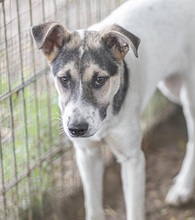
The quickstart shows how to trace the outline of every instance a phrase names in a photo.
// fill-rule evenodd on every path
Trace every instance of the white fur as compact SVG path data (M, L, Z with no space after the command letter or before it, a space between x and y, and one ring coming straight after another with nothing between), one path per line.
M130 77L130 87L125 101L119 114L113 118L109 118L109 109L107 118L103 123L101 130L96 133L93 137L84 139L73 139L76 150L77 160L82 179L84 186L87 220L104 220L102 200L102 181L103 169L101 153L99 147L103 141L108 144L116 156L122 167L122 179L126 205L127 220L144 220L145 165L145 161L141 147L140 116L148 101L154 92L159 82L164 79L173 74L179 74L182 80L177 99L179 99L183 106L187 124L189 140L187 146L187 152L181 170L175 180L174 184L168 193L166 200L169 204L176 205L188 202L191 199L194 188L195 176L195 87L195 0L132 0L127 2L100 23L90 27L97 30L109 24L116 23L135 34L142 40L138 51L139 59L135 58L132 52L128 52L125 59L131 72ZM173 95L171 91L171 85L168 89L165 84L161 84L160 88L165 91L163 93L173 99Z

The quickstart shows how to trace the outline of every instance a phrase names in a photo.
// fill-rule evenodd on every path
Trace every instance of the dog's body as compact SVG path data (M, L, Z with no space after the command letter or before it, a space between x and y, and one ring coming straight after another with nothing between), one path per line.
M194 188L195 178L195 95L195 10L195 0L146 0L142 1L132 0L124 4L103 21L93 26L88 31L82 30L71 33L55 22L33 27L32 33L38 46L46 56L49 61L54 77L56 87L59 94L59 102L62 113L64 129L73 142L76 150L77 161L84 187L87 220L103 220L102 187L103 165L100 146L103 142L108 144L122 166L122 179L128 220L144 220L145 162L141 146L140 115L158 85L162 92L172 100L182 104L187 123L189 140L187 146L187 152L181 170L167 196L166 201L173 205L179 205L187 202L191 199ZM142 40L139 49L139 59L135 58L139 44L139 38ZM135 53L128 53L129 45ZM107 26L115 22L119 25ZM129 30L139 37L132 35Z

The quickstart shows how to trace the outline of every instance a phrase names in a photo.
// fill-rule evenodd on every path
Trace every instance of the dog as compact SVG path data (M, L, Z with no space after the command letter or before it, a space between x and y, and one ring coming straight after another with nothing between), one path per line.
M121 172L126 210L128 220L144 220L145 174L145 159L141 147L142 135L140 129L140 116L153 93L157 87L171 100L182 105L187 124L188 136L187 151L181 169L167 195L166 200L168 204L176 206L187 203L191 198L194 191L195 177L195 61L195 0L129 0L118 8L102 21L85 30L70 31L57 22L49 22L31 27L31 32L37 46L46 57L49 63L59 97L59 104L64 130L74 144L78 166L84 188L86 216L86 220L104 220L102 197L103 164L100 146L104 143L108 145L121 165Z

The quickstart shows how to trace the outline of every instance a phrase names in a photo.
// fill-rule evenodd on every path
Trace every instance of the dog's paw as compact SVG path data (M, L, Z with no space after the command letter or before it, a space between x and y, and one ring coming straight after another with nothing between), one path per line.
M176 184L172 186L169 191L167 195L165 200L166 204L173 206L175 206L177 207L181 205L186 204L192 199L193 193L193 189L192 189L189 187L183 187L179 186Z

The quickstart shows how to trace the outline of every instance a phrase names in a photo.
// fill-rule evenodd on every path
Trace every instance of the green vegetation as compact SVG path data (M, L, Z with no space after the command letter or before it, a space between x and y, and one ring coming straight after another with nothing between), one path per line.
M60 132L59 127L59 111L57 103L57 95L53 84L46 74L31 83L23 89L13 94L9 97L1 101L0 107L1 139L1 146L2 160L0 164L1 171L3 167L3 173L0 173L0 178L2 174L5 186L7 186L23 175L27 174L29 178L24 178L16 185L10 188L6 193L6 207L8 215L8 219L15 219L16 214L18 211L13 206L13 202L17 201L19 209L20 220L28 218L24 217L29 214L30 211L33 212L33 216L39 216L41 207L46 204L47 191L52 187L52 178L50 178L52 171L51 163L47 161L41 162L40 158L44 156L51 148L59 145L60 140L59 136ZM0 95L5 93L7 88L7 80L1 79L1 84ZM0 209L0 220L3 216L3 207L1 204ZM38 163L34 169L30 170L30 167ZM1 177L0 179L0 189L2 186ZM2 204L1 197L0 195L0 203Z

